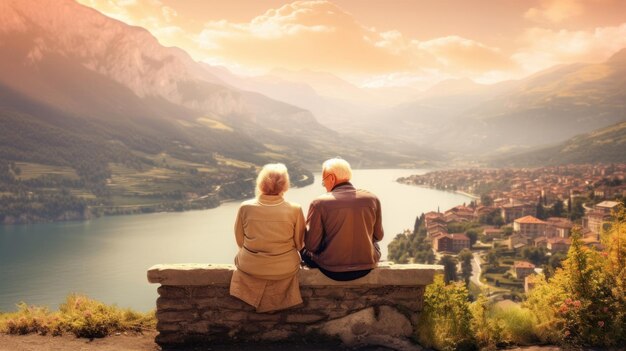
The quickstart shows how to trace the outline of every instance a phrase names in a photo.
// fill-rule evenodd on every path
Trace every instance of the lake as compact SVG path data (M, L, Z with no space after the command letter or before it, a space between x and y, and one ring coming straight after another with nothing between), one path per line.
M83 293L109 304L145 311L155 308L157 285L147 284L146 270L153 265L160 263L232 263L237 249L234 238L233 226L239 202L231 202L214 209L184 212L105 217L87 221L7 226L0 226L0 311L13 311L19 300L56 309L70 292ZM381 199L385 237L381 245L384 258L387 253L387 246L396 235L406 229L413 228L415 217L421 213L439 209L443 210L472 200L464 195L396 183L396 178L416 174L424 174L426 170L382 169L376 170L354 170L352 183L357 187L370 190ZM305 215L310 201L325 191L317 172L314 184L303 188L291 189L285 194L285 199L302 204Z

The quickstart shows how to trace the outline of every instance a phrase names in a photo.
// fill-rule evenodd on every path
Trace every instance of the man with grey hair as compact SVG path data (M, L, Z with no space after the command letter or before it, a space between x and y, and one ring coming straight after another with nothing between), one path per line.
M307 225L308 229L305 235L305 247L301 254L305 265L314 268L318 268L329 278L342 281L353 280L364 276L376 267L381 255L378 243L383 237L380 200L373 194L364 190L357 189L350 183L352 172L348 162L340 158L333 158L324 162L322 172L322 184L328 192L315 199L310 205L307 218Z

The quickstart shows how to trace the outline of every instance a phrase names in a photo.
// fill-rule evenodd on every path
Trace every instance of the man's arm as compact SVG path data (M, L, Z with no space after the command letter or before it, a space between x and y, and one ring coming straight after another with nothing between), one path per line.
M307 217L306 224L308 229L305 235L305 248L309 251L313 253L317 253L320 247L323 237L323 226L321 214L318 204L314 200L310 205Z
M378 242L382 240L384 235L384 231L382 225L382 213L380 201L377 197L376 202L376 220L374 226L373 237L374 237L373 241Z

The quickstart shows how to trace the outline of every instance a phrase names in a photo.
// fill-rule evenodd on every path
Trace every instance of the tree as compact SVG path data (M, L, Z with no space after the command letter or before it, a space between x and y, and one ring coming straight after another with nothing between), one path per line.
M626 279L626 212L620 207L609 230L601 239L606 248L603 252L584 246L581 240L580 228L576 227L572 230L572 244L562 264L562 268L555 271L552 277L546 280L540 280L527 296L526 306L532 311L537 321L537 325L542 331L540 335L543 342L558 343L566 347L595 346L611 348L626 345Z
M416 216L415 222L414 225L413 233L416 234L418 233L421 223L421 218L423 215L424 217L423 212L421 216Z
M584 212L583 204L585 199L583 198L574 198L571 211L570 210L569 216L572 221L582 218L584 215L585 210Z
M533 264L538 265L542 264L545 260L546 256L546 249L542 247L524 247L521 252L521 256L532 262Z
M464 249L459 253L458 258L461 263L461 274L467 286L468 285L469 287L470 276L471 278L472 272L472 264L471 264L473 257L473 255L471 251L467 249Z
M480 200L481 204L484 206L492 206L493 204L493 199L487 194L482 194Z
M563 201L559 200L557 200L552 207L551 216L556 217L564 217L564 206Z
M490 266L494 267L498 267L499 265L499 261L497 252L495 249L492 249L487 253L486 258L487 262Z
M466 232L466 236L470 239L470 247L474 245L476 242L478 238L478 233L476 229L471 229Z
M444 255L437 264L444 265L444 280L446 284L457 280L457 262L455 258L449 255Z
M536 210L537 216L538 219L545 220L547 217L547 213L541 201L542 200L539 200L536 206Z

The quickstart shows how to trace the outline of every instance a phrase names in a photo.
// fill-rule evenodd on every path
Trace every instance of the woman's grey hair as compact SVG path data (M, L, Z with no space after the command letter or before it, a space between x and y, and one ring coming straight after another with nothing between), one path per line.
M281 163L277 163L264 165L258 175L256 182L256 195L282 195L288 190L290 185L287 167Z
M346 160L339 158L333 158L328 160L323 163L323 170L328 174L334 174L337 180L344 180L349 181L352 177L352 172L350 164Z

